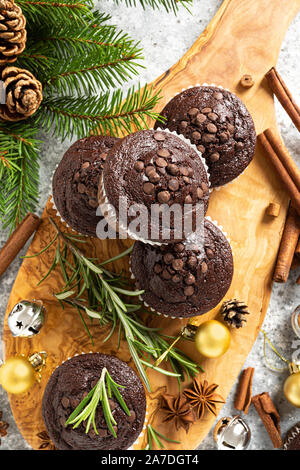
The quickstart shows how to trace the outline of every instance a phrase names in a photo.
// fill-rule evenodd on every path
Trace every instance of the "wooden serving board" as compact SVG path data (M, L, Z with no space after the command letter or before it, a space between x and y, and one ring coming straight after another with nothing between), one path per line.
M196 354L192 344L182 341L179 346L204 367L203 379L219 384L219 393L226 398L242 367L245 360L253 345L267 310L272 286L272 274L285 218L288 198L273 170L264 156L262 149L258 145L254 160L243 174L232 183L212 193L208 214L222 226L230 238L233 252L235 270L232 285L225 299L237 298L246 302L251 312L246 328L232 331L232 343L227 353L219 359L205 359ZM300 0L225 0L217 14L192 47L179 62L154 82L155 89L162 89L163 98L158 107L157 112L178 92L191 85L206 83L220 85L237 94L244 102L252 115L258 133L269 127L276 129L273 98L263 76L276 63L282 40L291 21L300 7ZM14 418L25 439L36 450L41 443L36 434L45 429L41 414L41 405L44 388L53 370L63 361L77 353L95 351L113 354L133 365L126 344L122 343L119 350L115 349L116 341L113 337L109 343L101 344L106 332L93 325L91 329L96 343L93 348L76 312L69 309L63 311L53 296L53 292L58 292L63 284L59 274L53 275L37 288L37 283L48 270L53 254L52 250L40 257L24 260L17 277L9 301L6 315L20 299L42 299L47 310L47 321L40 334L31 339L13 338L5 321L4 330L5 358L21 353L27 355L35 351L47 351L48 357L41 382L24 395L9 397ZM178 393L177 381L149 370L152 392L147 394L149 422L170 438L180 440L181 444L168 444L168 448L188 450L196 448L214 423L215 417L209 414L193 425L187 435L184 430L177 432L168 425L162 424L162 417L157 410L158 400L161 392ZM94 239L88 242L89 254L103 260L115 255L129 245L130 241L102 241ZM53 238L53 230L47 218L54 213L49 200L43 215L43 223L32 241L28 254L39 252ZM152 325L160 325L168 335L180 332L182 321L164 319L153 315ZM278 202L281 206L280 216L271 219L264 215L269 202ZM249 89L242 89L239 85L240 76L251 73L256 85ZM198 323L218 316L219 306L212 311L196 319ZM114 268L128 270L128 260L123 258ZM141 449L146 445L144 436L134 448Z

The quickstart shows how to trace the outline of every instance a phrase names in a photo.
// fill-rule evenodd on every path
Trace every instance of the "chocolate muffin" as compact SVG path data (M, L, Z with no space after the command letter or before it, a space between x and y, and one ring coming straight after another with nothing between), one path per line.
M230 245L222 231L213 223L205 218L203 233L183 242L155 247L139 242L135 243L131 257L131 270L136 282L137 288L145 291L142 298L146 305L157 312L167 316L184 318L203 314L214 308L224 297L231 284L233 273L233 259Z
M166 105L160 114L167 119L163 124L157 121L155 128L160 127L169 129L183 135L195 144L204 157L209 169L211 186L215 187L223 185L231 181L244 171L251 161L254 155L256 140L256 135L253 121L246 107L238 97L229 91L213 86L197 86L186 90L176 96Z
M102 216L96 216L96 211L98 207L97 196L99 181L105 160L108 152L119 139L108 136L91 136L91 137L80 139L71 146L64 155L54 174L53 181L53 197L55 205L62 219L72 228L83 235L96 236L96 231L97 223L101 220Z
M99 199L103 213L107 212L107 220L117 224L119 232L127 233L129 237L147 242L162 243L170 243L184 239L192 231L199 220L202 222L208 206L209 194L209 181L207 171L197 150L184 139L167 131L143 130L130 135L117 143L109 153L109 157L105 163L102 178L99 189ZM137 215L133 208L137 207L143 217L142 222L135 226ZM120 200L126 208L125 213L127 220L120 216L121 212L119 208Z
M300 450L300 422L297 422L287 433L285 439L283 443L283 450Z
M60 450L124 450L129 448L136 440L142 431L145 419L146 405L145 393L142 383L134 371L124 362L113 356L96 353L77 355L65 362L54 371L49 380L45 390L42 405L42 412L47 431L56 448ZM83 423L73 430L73 425L65 425L66 421L74 410L100 379L101 373L105 366L113 380L126 387L119 390L130 411L130 417L125 413L113 395L109 400L111 410L117 425L115 430L117 437L112 436L106 424L100 402L96 411L95 422L98 434L96 434L92 425L87 433Z

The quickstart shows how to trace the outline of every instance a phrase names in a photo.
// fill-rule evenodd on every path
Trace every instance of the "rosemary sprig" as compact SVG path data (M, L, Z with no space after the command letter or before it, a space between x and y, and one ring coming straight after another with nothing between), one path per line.
M141 305L131 300L144 292L133 290L128 281L121 273L117 274L106 269L104 265L130 254L132 247L111 259L98 263L95 259L86 257L82 251L78 248L77 243L86 241L78 237L61 231L53 219L49 218L56 232L54 239L40 252L32 256L40 256L57 242L54 258L49 270L39 283L44 281L58 265L60 269L65 283L63 290L55 295L63 308L66 303L77 311L92 342L94 342L86 320L86 315L91 321L97 320L101 328L109 325L110 329L104 341L108 341L114 333L118 333L118 348L122 337L127 341L128 347L137 369L148 390L151 391L149 379L146 372L149 368L168 376L177 378L179 386L187 378L194 377L202 368L177 348L170 348L167 339L174 339L161 334L158 328L148 327L142 319L135 313L141 310ZM171 371L152 363L166 352L164 359L171 367Z
M95 433L98 435L95 418L97 406L101 405L106 423L111 433L116 439L117 435L113 426L117 425L110 407L109 400L114 395L121 407L128 416L130 416L130 412L118 388L125 388L125 387L115 382L110 375L105 366L102 370L101 376L98 382L76 408L66 421L65 426L73 424L73 429L77 428L82 422L87 421L86 426L86 433L88 433L92 423Z
M149 424L148 424L147 428L147 432L148 442L144 450L153 450L153 443L155 444L158 449L165 449L165 447L161 440L167 441L168 442L180 444L180 441L173 440L168 438L156 430Z

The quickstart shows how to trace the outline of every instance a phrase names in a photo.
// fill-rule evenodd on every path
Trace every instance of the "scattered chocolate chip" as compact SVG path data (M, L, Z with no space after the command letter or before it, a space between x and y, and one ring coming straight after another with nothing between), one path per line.
M193 200L192 202L192 198L191 195L187 195L185 198L185 204L192 204Z
M61 403L63 407L64 408L68 408L70 404L70 401L68 397L64 396L61 401Z
M100 155L100 157L102 160L106 160L108 153L102 152Z
M136 414L134 410L129 410L130 412L130 416L127 416L127 419L129 423L133 423L134 422L136 418Z
M179 253L183 252L185 247L183 243L176 243L174 247L174 250L178 253Z
M178 283L181 282L182 278L179 274L175 274L172 278L172 280L174 283Z
M184 175L183 180L186 184L190 184L191 183L191 179L189 177L185 176Z
M74 180L75 182L79 182L80 178L80 173L78 172L76 172L74 176Z
M144 162L140 160L138 160L137 162L136 160L134 167L136 171L141 172L144 168Z
M175 271L180 271L183 267L184 263L183 260L179 259L174 259L172 262L172 266Z
M202 145L198 145L197 148L199 151L200 152L203 154L205 151L205 147Z
M224 143L225 142L229 139L229 135L225 132L223 132L219 134L219 137L221 141L222 142Z
M170 163L172 164L168 164L167 169L173 176L177 175L179 171L178 167L174 164Z
M239 141L240 142L236 142L235 146L237 150L239 150L243 149L244 145L244 143Z
M158 167L157 166L157 171L161 174L165 175L166 173L166 168Z
M190 273L184 278L185 284L190 285L194 284L196 280L194 275Z
M188 168L188 172L189 176L193 176L194 175L194 171L193 168Z
M144 192L149 195L152 194L152 193L154 189L154 185L152 183L148 182L146 182L145 184L144 182L143 188Z
M209 114L207 115L210 120L215 121L218 119L218 115L216 113L212 112L211 113L207 113Z
M207 131L211 133L215 133L217 132L217 128L214 124L210 123L206 126L206 129L209 130Z
M78 192L81 194L85 193L87 188L86 187L84 184L80 183L79 183L77 187Z
M169 156L170 156L170 152L165 148L160 148L162 149L158 149L156 153L157 153L157 155L161 157L165 157L165 158Z
M81 169L83 170L89 168L90 164L91 163L87 161L85 162L81 165Z
M157 172L156 173L154 169L153 171L149 173L148 177L150 181L150 182L154 183L158 183L160 180L160 176Z
M166 167L168 165L167 161L163 158L162 157L158 157L157 159L156 157L155 163L157 166L162 167Z
M213 250L212 250L209 248L206 249L206 254L209 259L212 259L214 257L214 253Z
M192 286L188 286L184 288L184 294L187 296L192 296L194 293L194 287Z
M172 278L172 276L168 270L166 269L163 270L161 275L163 279L168 280Z
M194 107L195 108L192 108L188 110L188 114L190 117L194 117L199 113L199 109Z
M213 111L212 110L212 109L208 107L204 107L206 108L201 109L201 113L207 114Z
M206 273L208 269L207 263L203 261L201 264L201 269L202 273Z
M161 273L163 269L161 265L158 263L157 262L154 266L154 272L157 274Z
M188 122L184 120L180 122L180 126L183 130L184 129L188 127Z
M149 176L150 173L154 171L155 171L155 169L153 165L147 165L146 169L145 167L145 172L146 176Z
M166 264L170 264L173 261L174 257L172 254L173 253L168 252L164 255L163 259Z
M211 162L215 162L219 160L220 156L221 155L217 152L212 153L209 157L209 158Z
M182 167L184 166L180 167L180 171L181 175L186 176L190 175L189 174L189 169L186 167Z
M215 134L204 133L202 137L202 141L205 143L210 143L214 141L215 139Z
M207 118L205 114L203 114L199 113L196 117L196 124L202 124Z
M170 193L167 191L161 191L159 192L157 197L159 202L162 203L167 203L170 199Z
M187 263L191 268L192 268L196 267L198 262L197 257L192 255L188 258Z
M172 191L177 191L179 188L179 184L178 180L174 179L170 179L168 183L168 188Z
M192 138L197 141L201 139L201 135L198 131L194 131L192 134Z
M213 95L216 100L222 100L223 98L223 94L220 92L215 92L217 93L213 93L215 94Z
M162 132L155 132L153 136L156 141L164 141L166 137L165 136Z

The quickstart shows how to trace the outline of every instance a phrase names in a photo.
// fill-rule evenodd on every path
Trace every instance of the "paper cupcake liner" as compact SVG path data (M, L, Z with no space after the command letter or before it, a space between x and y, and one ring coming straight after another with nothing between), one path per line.
M115 215L116 211L114 207L110 204L107 196L104 185L104 178L102 173L100 180L99 186L98 199L101 210L103 215L109 224L114 228L121 234L126 238L126 235L133 240L140 241L144 243L158 246L168 244L167 242L158 242L146 239L144 239L133 232L119 222ZM156 131L165 132L171 134L184 141L188 145L196 152L200 159L203 165L207 175L209 186L209 191L211 191L211 187L210 176L207 164L201 153L194 144L193 144L181 134L178 134L177 132L166 129L157 128Z
M156 313L158 315L173 319L182 319L193 318L191 317L186 317L174 316L168 315L158 311L152 307L143 299L142 295L137 296L141 302L152 312ZM209 215L204 218L208 220L212 223L221 231L228 242L230 245L230 239L228 236L227 232L225 232L223 228L217 221L213 220ZM131 257L130 255L129 262L129 266L130 278L135 281L135 285L136 284L137 280L131 269ZM137 284L136 286L136 291L142 290L137 287ZM197 316L197 313L196 315L193 316Z
M68 224L68 222L62 217L55 204L53 195L51 193L50 195L50 202L52 206L52 208L55 212L55 214L66 227L76 234L82 236L89 238L87 237L92 237L91 235L87 235L80 232L76 230Z
M142 430L136 439L127 450L134 450L134 446L137 445L140 440L144 437L145 431L146 431L149 418L149 407L147 397L145 393L146 399L146 403L145 418ZM97 352L89 351L90 352L85 352L77 353L72 356L69 357L56 366L55 370L63 364L74 357L87 354L95 354L100 353L101 355L101 352Z
M231 93L233 93L232 91L227 88L223 87L223 86L212 83L209 84L205 82L206 83L200 84L198 83L194 85L190 85L186 88L182 88L180 92L175 93L175 95L168 101L170 101L176 96L189 89L197 87L206 87L204 86L210 87L214 87L225 90ZM213 191L220 191L220 189L229 185L233 183L245 172L248 167L248 165L243 171L232 180L220 186L212 187L210 189L211 193ZM179 135L183 137L181 133ZM199 150L197 148L197 150L199 154ZM190 141L187 138L188 142ZM205 160L203 157L202 158Z

